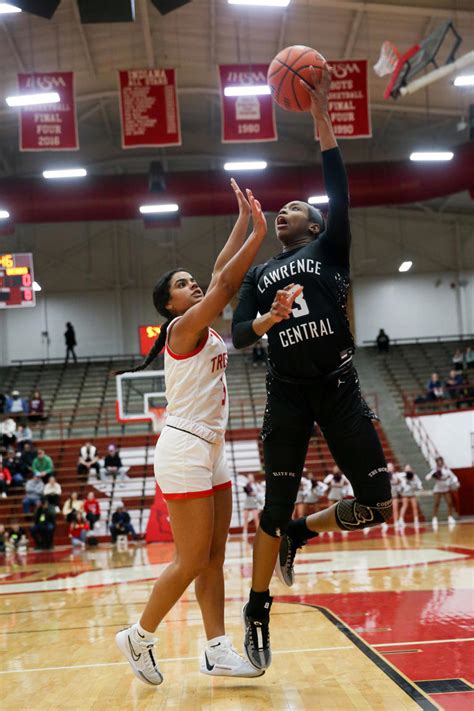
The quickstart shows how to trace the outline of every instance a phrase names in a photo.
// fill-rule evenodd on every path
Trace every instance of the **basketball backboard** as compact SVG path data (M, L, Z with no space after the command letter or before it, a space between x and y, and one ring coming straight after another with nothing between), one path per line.
M123 424L133 422L145 422L152 421L156 412L166 408L165 385L164 370L152 370L118 375L116 379L117 396L116 403L116 413L117 421Z

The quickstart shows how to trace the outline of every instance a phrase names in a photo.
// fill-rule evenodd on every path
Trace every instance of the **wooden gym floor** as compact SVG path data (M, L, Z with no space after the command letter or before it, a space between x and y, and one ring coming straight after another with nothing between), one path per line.
M92 551L73 553L69 548L0 559L0 709L7 711L138 709L160 711L286 711L442 709L461 711L474 710L473 561L474 523L460 523L452 530L443 524L436 532L425 526L418 531L408 527L402 535L394 531L325 535L309 546L297 557L297 581L291 590L273 581L272 640L274 663L261 679L225 679L202 676L198 670L204 635L192 587L160 627L157 654L165 680L159 688L149 688L136 679L114 645L114 633L138 618L152 583L172 554L172 545L132 546L123 551L104 546ZM230 538L226 567L228 632L241 650L241 606L247 595L251 570L251 547L239 537Z

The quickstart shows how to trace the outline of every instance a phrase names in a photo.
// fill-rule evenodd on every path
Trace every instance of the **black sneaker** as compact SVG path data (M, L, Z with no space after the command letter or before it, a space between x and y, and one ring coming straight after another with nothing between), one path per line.
M279 553L275 567L275 573L282 583L289 587L293 586L294 582L294 562L297 550L303 546L306 541L298 543L286 534L281 537Z
M269 613L264 620L257 620L248 616L246 612L248 604L245 604L242 612L243 616L245 636L244 637L244 650L248 660L256 669L265 670L270 666L272 659L270 644L269 625ZM268 605L268 612L271 606L271 598Z

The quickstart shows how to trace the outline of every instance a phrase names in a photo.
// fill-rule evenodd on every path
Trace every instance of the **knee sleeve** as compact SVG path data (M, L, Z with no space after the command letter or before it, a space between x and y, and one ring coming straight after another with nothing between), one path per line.
M276 502L269 503L266 503L261 516L260 527L267 535L277 538L286 532L292 516L294 506L292 502L291 504Z
M336 518L338 526L344 530L355 530L378 525L388 521L392 515L392 499L372 505L366 505L361 503L356 499L344 499L339 501L336 507Z

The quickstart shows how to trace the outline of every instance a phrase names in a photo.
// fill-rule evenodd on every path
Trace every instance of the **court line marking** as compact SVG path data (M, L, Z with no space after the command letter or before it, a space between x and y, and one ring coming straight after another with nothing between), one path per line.
M10 674L51 671L83 669L127 665L129 662L122 662L99 663L95 663L79 665L75 665L48 667L10 670L0 670L1 675ZM304 649L272 650L272 654L289 654L305 652L323 652L335 650L356 650L355 645L349 645L345 646L340 646L316 648ZM158 660L161 663L171 663L185 661L193 661L201 659L197 655L190 657L162 658Z
M474 641L474 637L469 638L457 638L449 639L429 640L406 642L380 643L372 644L370 646L377 647L394 647L410 645L416 645L437 644L459 642L470 642Z

